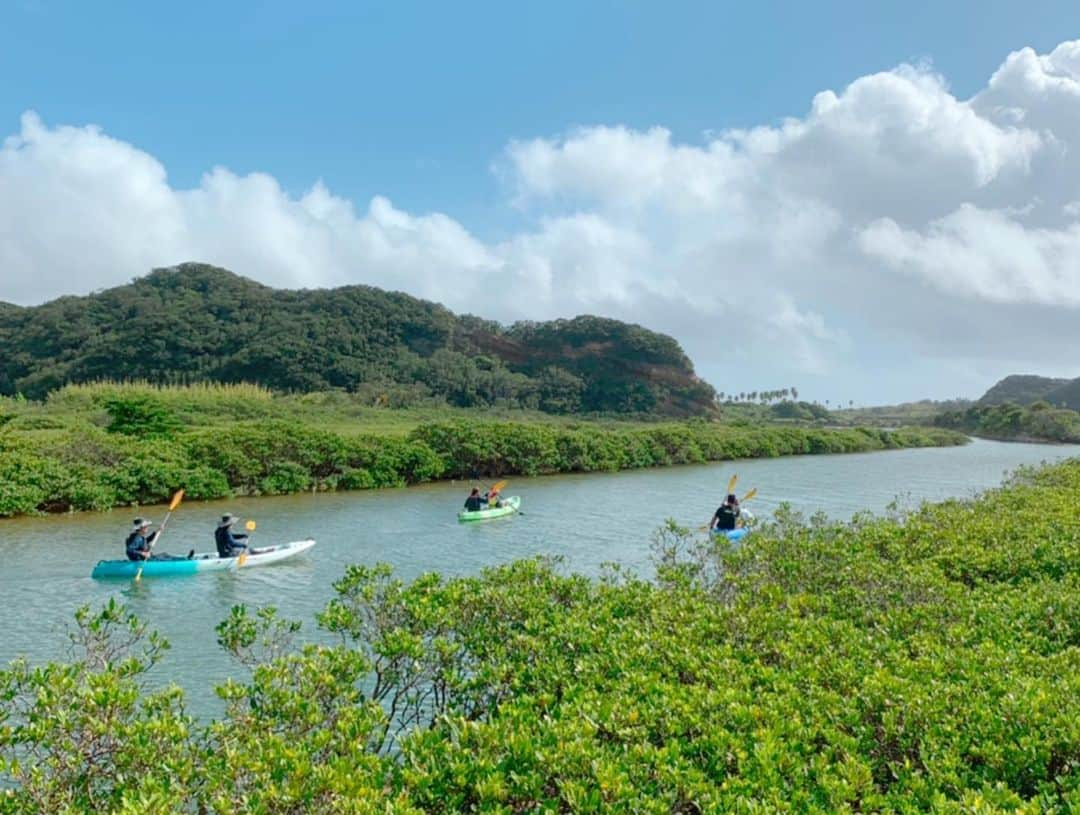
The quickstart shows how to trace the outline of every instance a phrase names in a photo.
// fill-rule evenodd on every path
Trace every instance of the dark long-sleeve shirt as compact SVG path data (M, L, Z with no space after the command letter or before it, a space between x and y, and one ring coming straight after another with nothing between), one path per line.
M236 555L247 548L246 540L248 536L244 533L234 534L230 527L222 527L215 530L215 540L219 556L224 557L231 557Z
M149 553L153 542L159 533L155 531L144 537L139 531L134 531L127 538L125 542L125 546L127 557L131 560L144 560Z

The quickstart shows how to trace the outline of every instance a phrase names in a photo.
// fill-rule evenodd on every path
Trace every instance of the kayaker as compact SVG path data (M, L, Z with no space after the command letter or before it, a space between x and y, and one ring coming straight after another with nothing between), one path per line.
M464 505L465 510L471 512L479 511L485 508L485 499L481 496L479 488L474 487L471 492Z
M727 531L734 530L737 526L740 515L740 510L739 503L735 494L728 494L724 503L715 512L710 522L710 531Z
M233 533L231 527L239 520L235 515L227 514L220 519L215 532L215 540L219 556L223 558L235 557L248 549L246 541L249 536L245 533Z
M491 490L483 497L489 508L501 507L502 505L498 490Z
M140 517L133 520L133 527L125 542L125 548L128 559L133 561L148 560L182 560L186 558L161 552L153 553L152 548L154 542L160 534L160 530L149 532L152 522ZM190 551L187 559L191 559L194 554L194 550Z

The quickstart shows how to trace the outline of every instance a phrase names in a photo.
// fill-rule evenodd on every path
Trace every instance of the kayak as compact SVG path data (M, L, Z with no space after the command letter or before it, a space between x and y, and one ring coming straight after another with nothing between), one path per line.
M315 540L310 539L251 550L241 566L239 557L222 558L216 552L198 553L190 559L133 561L129 560L100 560L92 570L92 578L133 578L142 564L142 576L152 577L190 575L204 572L225 571L269 564L291 558L308 550L315 545Z
M474 511L462 511L458 513L458 520L464 522L486 520L505 516L517 513L521 500L519 496L512 496L504 499L504 506Z
M750 529L743 527L732 530L723 531L719 530L714 530L713 533L714 537L726 536L729 541L739 541L749 533Z

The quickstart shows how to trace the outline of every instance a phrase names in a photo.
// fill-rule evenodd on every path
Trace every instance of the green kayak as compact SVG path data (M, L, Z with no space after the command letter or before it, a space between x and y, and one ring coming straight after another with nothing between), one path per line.
M463 522L478 521L492 519L514 514L518 511L520 504L520 497L516 496L512 496L503 500L503 506L475 511L462 511L458 513L458 520Z

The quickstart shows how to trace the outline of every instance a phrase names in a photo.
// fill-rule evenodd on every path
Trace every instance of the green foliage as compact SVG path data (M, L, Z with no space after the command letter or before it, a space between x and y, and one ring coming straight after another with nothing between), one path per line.
M695 376L691 363L673 339L634 325L588 316L542 324L524 323L507 328L473 317L458 317L440 305L360 285L330 290L276 291L217 268L186 263L176 268L157 270L131 284L84 297L67 297L33 308L0 309L0 395L24 394L39 399L71 383L91 383L109 379L167 384L254 382L280 392L346 391L363 395L375 406L401 406L434 402L462 407L517 407L559 412L655 413L670 416L705 415L713 410L714 390ZM258 399L238 407L238 418L256 418L261 405Z
M403 486L437 479L616 470L742 458L814 453L835 453L963 443L964 437L942 429L840 430L793 427L742 427L703 422L616 426L482 421L423 422L406 436L344 435L295 422L273 419L180 431L172 438L109 433L85 424L53 433L0 436L0 516L54 511L95 510L165 501L180 487L193 499L213 499L231 495L287 494L311 490L360 489Z
M128 396L105 399L103 405L110 418L107 428L108 432L144 438L171 438L179 428L180 422L168 409L154 399L144 396Z
M811 421L820 420L827 421L831 419L831 413L823 406L803 401L799 402L786 400L770 406L770 411L775 418L782 419L794 419L804 421Z
M160 645L118 606L77 616L80 659L34 669L19 661L0 675L0 784L0 812L178 811L291 813L458 812L1071 812L1080 807L1080 539L1075 523L1080 461L1021 472L1005 487L974 500L923 505L894 518L858 517L848 524L804 518L784 507L740 546L700 539L670 521L655 535L656 581L616 571L597 581L562 573L556 561L531 559L452 579L430 574L402 582L384 565L349 567L319 619L318 645L299 642L299 625L268 609L235 608L218 629L220 641L251 673L219 687L225 714L198 726L183 715L179 689L139 695L138 678L159 657Z
M1068 409L1054 409L1047 402L1037 401L1025 407L1010 403L991 405L974 405L964 410L944 412L934 420L937 425L989 438L1011 440L1027 440L1075 443L1080 441L1080 412Z
M192 741L193 723L184 711L182 691L174 686L147 693L141 683L146 672L158 662L168 645L112 600L98 614L85 607L79 610L71 637L75 661L36 668L17 660L0 676L0 813L49 813L179 811L191 797L197 780L195 772L196 748Z

